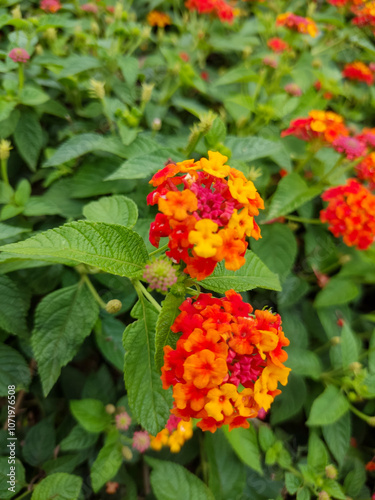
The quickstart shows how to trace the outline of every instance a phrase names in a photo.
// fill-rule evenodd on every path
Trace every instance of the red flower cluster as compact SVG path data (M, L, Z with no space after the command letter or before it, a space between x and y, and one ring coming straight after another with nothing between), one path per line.
M186 266L184 272L201 281L212 273L218 262L224 260L226 268L230 270L238 270L245 262L244 255L247 247L246 236L251 236L258 240L260 236L260 230L253 217L264 207L263 201L252 182L247 180L242 173L226 164L228 158L217 152L208 151L209 159L202 158L196 162L192 160L169 164L155 174L150 182L156 189L147 196L148 205L158 204L159 212L150 228L150 242L158 248L161 236L169 238L167 255L176 263L184 262Z
M324 201L328 201L328 206L320 214L321 222L330 224L328 228L336 237L343 236L343 241L349 246L354 246L361 250L367 249L373 242L375 238L375 196L355 179L348 179L346 184L341 186L330 188L321 196Z
M318 28L314 21L310 18L306 18L298 16L290 12L286 12L288 13L281 14L277 16L276 25L285 27L303 34L308 34L313 37L316 37L319 32Z
M228 4L225 0L186 0L185 5L188 9L193 11L197 11L202 14L210 14L224 22L232 23L234 16L235 11L232 6Z
M317 140L323 143L332 144L338 137L350 135L341 116L333 112L328 111L312 110L309 113L309 118L300 118L292 121L289 128L281 133L282 137L293 135L302 140L307 141Z
M368 181L370 189L375 189L375 154L373 151L360 162L356 167L357 177L362 180Z
M356 16L352 21L352 23L358 26L363 27L368 26L375 29L375 0L367 1L363 1L363 0L359 3L358 1L352 8L352 10Z
M372 85L374 81L373 71L363 62L357 61L355 62L346 64L342 73L343 77L353 80L366 83L368 85Z
M228 290L223 298L213 298L211 294L200 294L194 302L191 298L186 299L180 307L181 312L171 327L172 332L182 333L174 351L170 346L164 346L164 365L162 369L162 379L165 390L173 385L174 406L172 413L186 421L192 418L200 419L197 425L203 430L214 432L223 425L228 424L230 429L250 426L247 419L255 417L262 408L267 411L274 399L281 391L277 389L278 382L286 386L290 369L283 365L287 358L287 354L282 348L290 344L282 329L280 316L267 310L257 310L252 314L253 308L242 300L242 297L233 290Z
M267 41L267 46L273 51L277 53L281 53L285 51L290 49L290 48L289 44L280 38L276 37L272 38Z

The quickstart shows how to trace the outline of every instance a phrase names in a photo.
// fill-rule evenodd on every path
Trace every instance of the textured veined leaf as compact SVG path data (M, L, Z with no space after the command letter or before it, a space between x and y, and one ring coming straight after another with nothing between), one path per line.
M326 286L317 294L314 302L314 306L319 308L322 307L327 307L347 303L356 298L359 294L360 290L356 283L348 279L343 279L338 276L330 279Z
M349 449L350 445L351 429L351 417L350 412L346 412L341 418L332 424L326 425L322 427L323 436L331 452L340 465L344 462L346 454Z
M333 423L340 419L349 409L349 402L338 388L330 384L314 401L311 409L307 425L314 426L320 425L323 426Z
M60 375L61 368L73 359L83 341L90 333L97 319L99 312L98 306L92 294L84 283L57 290L46 296L38 305L35 317L35 325L31 340L35 357L38 364L38 370L41 380L44 394L47 395Z
M106 412L104 404L100 401L95 399L87 398L88 399L72 400L70 402L70 408L73 415L82 427L89 432L94 433L100 433L109 427L111 423L111 416Z
M117 429L112 429L106 437L105 443L91 467L91 474L90 474L92 485L94 492L98 492L106 482L112 479L117 473L123 461L122 446L119 433Z
M225 269L224 262L220 262L217 266L213 274L201 282L204 287L219 293L224 293L229 289L233 289L238 292L248 291L257 287L279 291L281 288L278 276L272 272L267 267L254 252L248 251L245 253L246 262L238 271L229 271Z
M224 427L224 432L233 449L242 462L262 475L263 475L262 466L260 460L260 453L256 431L252 425L249 429L237 428L230 431Z
M82 478L71 474L63 473L55 473L48 476L36 485L32 495L31 500L78 500L82 485Z
M25 109L26 110L22 110L20 119L15 130L14 137L15 142L20 155L28 165L32 171L35 171L41 148L43 144L43 133L37 114L33 111Z
M8 482L9 480L9 465L7 456L2 456L0 459L0 498L3 500L7 500L15 497L16 492L17 493L27 484L25 478L25 470L23 465L20 460L16 459L14 466L15 466L15 485L13 490L7 488L11 487Z
M196 476L180 465L171 462L151 459L150 462L153 469L151 476L151 485L157 500L174 500L178 499L189 500L214 500L214 496L207 486Z
M16 335L24 335L27 331L26 318L28 306L27 294L10 278L6 276L0 276L0 327L7 332Z
M27 389L30 383L31 377L29 368L23 356L17 351L11 347L5 344L0 344L0 397L8 396L8 385L15 385L17 390L22 389Z
M253 137L241 138L230 136L228 136L224 144L233 152L231 158L238 160L242 160L247 162L262 158L271 156L277 153L281 148L281 143L268 140L261 137Z
M122 195L113 195L111 196L103 197L96 201L88 203L83 209L83 214L88 220L100 222L119 224L129 228L132 228L135 224L138 218L138 208L134 201Z
M171 392L163 389L160 377L155 365L155 332L158 315L154 308L141 297L132 311L132 316L137 320L125 328L123 340L125 351L125 365L124 372L130 407L137 421L149 432L154 436L163 429L169 417L172 404Z
M15 254L27 256L31 259L43 260L45 257L60 264L61 260L79 262L95 267L109 273L131 278L138 277L141 273L148 259L148 254L143 241L139 235L131 230L120 225L86 221L76 221L36 235L24 241L0 247L1 250Z

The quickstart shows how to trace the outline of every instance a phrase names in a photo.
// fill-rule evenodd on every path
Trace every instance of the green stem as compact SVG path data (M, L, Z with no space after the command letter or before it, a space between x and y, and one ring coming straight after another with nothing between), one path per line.
M28 491L28 490L26 491L14 499L15 500L19 500L32 493L32 491Z
M1 159L1 172L2 178L5 184L9 185L9 182L7 170L7 160L5 159Z
M161 312L161 308L160 304L156 301L139 280L132 280L133 285L139 297L142 295L156 308L158 312Z
M19 63L18 71L19 81L19 92L20 94L22 90L24 85L24 71L23 64L21 63Z
M361 419L363 420L370 425L373 425L374 417L367 415L362 412L355 407L353 405L349 404L350 410Z
M100 306L101 308L105 309L106 307L106 303L102 300L94 286L86 274L85 274L83 275L82 276L82 281L84 281L96 301Z
M159 253L161 253L168 249L168 244L165 244L165 245L161 247L150 253L149 254L150 257L155 255Z
M289 215L285 215L284 217L289 220L302 223L309 224L321 224L323 223L319 220L321 219L313 219L305 218L297 216Z

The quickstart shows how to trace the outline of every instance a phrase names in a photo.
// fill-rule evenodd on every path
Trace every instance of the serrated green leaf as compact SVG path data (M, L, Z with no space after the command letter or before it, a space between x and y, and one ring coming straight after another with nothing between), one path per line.
M343 491L342 488L339 483L338 483L332 479L324 479L324 481L322 485L322 490L326 492L332 497L335 499L340 500L345 500L348 498L347 497Z
M221 429L218 429L214 435L210 433L205 433L204 439L205 449L207 455L208 467L208 485L216 500L236 500L242 495L245 485L245 465L241 462L232 449L229 443Z
M316 433L310 431L310 434L308 444L308 455L307 459L308 465L314 469L318 473L323 474L328 463L328 454L326 448L321 440Z
M305 486L297 491L297 493L296 500L310 500L311 496L309 488Z
M162 304L162 309L158 317L156 326L155 347L155 360L156 368L159 372L164 363L164 352L163 350L164 346L169 345L174 349L179 336L179 335L171 331L171 327L179 312L178 308L184 300L185 296L177 296L170 292L169 292L164 300Z
M21 110L21 116L17 124L14 134L14 139L19 153L32 171L35 171L42 146L43 146L43 133L37 116L35 112L27 109Z
M293 266L297 252L297 243L294 234L288 226L281 224L274 224L270 225L262 225L261 230L262 238L257 241L251 241L251 250L257 255L272 272L279 275L280 281L284 281Z
M347 475L344 481L344 489L347 495L353 498L357 497L366 481L366 473L364 465L362 461L358 458L354 456L350 471Z
M84 399L80 400L70 400L70 408L73 415L82 427L89 432L94 433L99 433L105 430L111 424L111 416L106 412L104 404L101 401L93 399Z
M90 291L84 283L54 291L42 299L37 308L35 318L35 324L31 340L33 350L38 366L38 370L41 380L44 394L47 395L59 377L62 367L72 360L84 340L90 333L97 319L99 312L98 304Z
M138 208L134 201L122 195L111 195L113 196L103 197L96 201L88 203L83 209L83 215L89 220L97 222L101 222L119 224L129 228L132 228L135 224L138 218Z
M129 404L136 419L146 430L154 436L163 429L169 417L172 404L171 392L163 389L161 379L155 365L155 332L158 315L154 308L141 297L132 311L132 316L137 320L125 328L123 340L125 351L125 366L124 370L125 380L129 400Z
M3 500L7 500L15 497L16 492L17 493L27 484L25 478L25 470L23 465L20 460L16 459L14 464L9 464L8 462L9 456L4 456L0 458L0 498ZM8 482L10 479L10 467L14 467L15 479L14 491L7 489L11 486Z
M256 431L252 425L249 429L240 428L236 428L230 431L225 427L223 429L226 437L237 455L241 460L241 461L261 475L263 475L263 471L260 459L260 453Z
M31 500L78 500L82 485L82 478L71 474L63 473L55 473L48 476L36 485L32 495Z
M281 147L281 143L268 140L261 137L249 137L243 138L228 136L224 144L232 151L231 159L242 160L247 162L277 154Z
M279 291L281 288L278 277L268 269L268 268L259 258L254 252L247 251L245 255L246 262L238 271L226 271L224 262L219 262L212 275L205 279L201 282L202 286L210 290L220 293L224 293L229 289L233 289L238 292L248 291L258 287Z
M24 460L29 464L33 466L40 466L45 461L52 457L55 446L55 431L53 425L45 420L42 420L28 431L22 451Z
M16 283L6 276L0 276L0 327L9 333L16 335L22 335L27 332L26 317L28 307L28 303L26 299L25 294Z
M294 494L295 494L302 484L302 482L301 478L293 474L294 473L287 472L285 475L285 486L288 492L289 493L293 495Z
M351 428L351 417L350 412L347 412L338 420L334 424L326 425L322 427L323 436L332 454L339 464L342 465L345 459L345 457L350 446Z
M111 480L117 473L123 461L122 450L121 452L122 446L119 433L116 429L112 429L106 438L105 443L91 467L91 474L90 472L91 481L94 492L98 492L106 482Z
M48 95L42 89L35 87L29 86L25 86L22 90L20 96L20 102L25 105L32 106L36 106L42 104L46 102L50 99Z
M349 409L349 403L340 390L336 386L330 385L313 401L307 425L314 426L322 426L334 423L342 417Z
M75 136L69 139L59 147L56 151L42 166L45 167L57 166L79 157L90 152L97 151L102 151L114 154L123 158L127 158L127 150L117 138L113 137L108 137L97 134L88 133Z
M11 347L5 344L0 344L0 397L4 397L8 395L8 385L15 385L17 391L21 389L27 390L31 380L30 370L23 356L17 351Z
M321 307L326 307L348 303L356 298L360 292L359 287L352 281L334 277L330 279L326 286L317 294L314 302L314 306L318 308Z
M150 462L153 469L150 479L152 488L157 500L175 500L179 498L186 500L214 500L212 493L204 483L196 476L187 470L183 466L170 462L153 459Z
M211 128L205 136L205 141L209 148L215 147L218 143L224 143L226 136L226 127L223 121L218 117L213 121Z
M317 186L309 188L304 180L296 173L291 173L281 179L279 183L276 191L272 197L267 219L268 220L288 214L292 212L321 193L322 188Z
M88 448L92 446L97 442L98 438L98 434L92 433L89 432L79 425L76 425L66 437L61 441L60 446L61 451L68 451L83 450Z
M287 367L291 368L293 373L300 375L309 377L318 380L322 371L322 367L320 359L314 352L296 347L287 348L288 355L288 359L285 363Z
M98 328L95 326L95 336L98 347L105 358L119 370L122 372L124 367L124 358L125 352L123 346L122 340L124 329L123 323L109 315L105 315L102 319L101 323Z
M148 255L142 239L138 234L129 229L119 225L86 221L77 221L36 235L24 241L0 247L1 250L20 255L25 255L33 259L41 260L45 257L58 262L70 260L87 264L109 273L132 278L140 275L148 259Z

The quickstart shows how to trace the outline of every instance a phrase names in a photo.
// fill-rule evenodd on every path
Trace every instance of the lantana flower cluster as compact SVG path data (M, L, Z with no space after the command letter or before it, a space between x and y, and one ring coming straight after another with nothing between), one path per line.
M224 22L232 23L234 18L235 13L235 9L228 3L224 0L186 0L185 5L188 9L192 11L196 11L201 14L209 14L220 19L223 23Z
M143 279L147 281L151 290L155 290L161 293L166 293L169 288L177 282L177 277L176 270L169 259L162 258L158 258L145 265L145 268L143 274Z
M330 224L328 228L336 237L342 236L345 244L349 246L354 246L360 250L365 250L374 242L375 236L375 196L364 186L355 179L348 179L345 185L329 188L322 196L323 201L328 201L328 205L320 214L321 222Z
M351 63L346 64L344 68L342 73L345 78L352 80L366 83L368 85L372 85L374 82L374 78L373 71L364 63L360 61L356 61Z
M302 17L295 14L291 12L287 12L277 16L276 25L279 26L283 26L291 30L296 31L303 34L308 34L313 37L316 37L319 32L318 28L315 22L311 18L307 17Z
M154 10L150 12L149 12L147 16L147 21L150 26L156 26L162 28L171 25L171 19L169 15L163 12Z
M267 411L274 399L281 391L277 389L278 383L286 385L290 369L284 366L288 354L282 348L290 343L283 333L280 316L268 310L253 310L251 305L243 301L242 297L233 290L228 290L223 298L215 298L210 294L200 294L195 300L187 298L180 307L180 312L171 328L173 332L182 334L174 350L169 346L164 346L164 365L162 369L162 381L165 389L173 386L174 407L172 413L186 421L192 418L200 419L197 425L203 430L214 432L223 425L228 424L230 429L238 427L249 427L248 419L256 417L261 409Z
M164 429L155 436L156 437L150 435L150 447L156 451L160 451L164 447L169 446L171 453L178 453L186 441L190 439L193 435L193 425L192 420L184 421L180 418L171 414Z
M264 206L263 201L252 182L246 179L243 173L226 164L228 158L217 152L208 151L208 157L197 161L189 160L177 163L171 163L154 175L150 182L156 189L147 196L148 205L158 204L159 212L150 228L150 241L155 247L159 246L160 238L169 237L167 256L175 263L186 263L184 272L194 278L201 280L213 273L218 262L224 261L227 270L238 270L245 262L244 256L247 246L246 236L250 236L256 239L260 238L260 230L254 218Z

